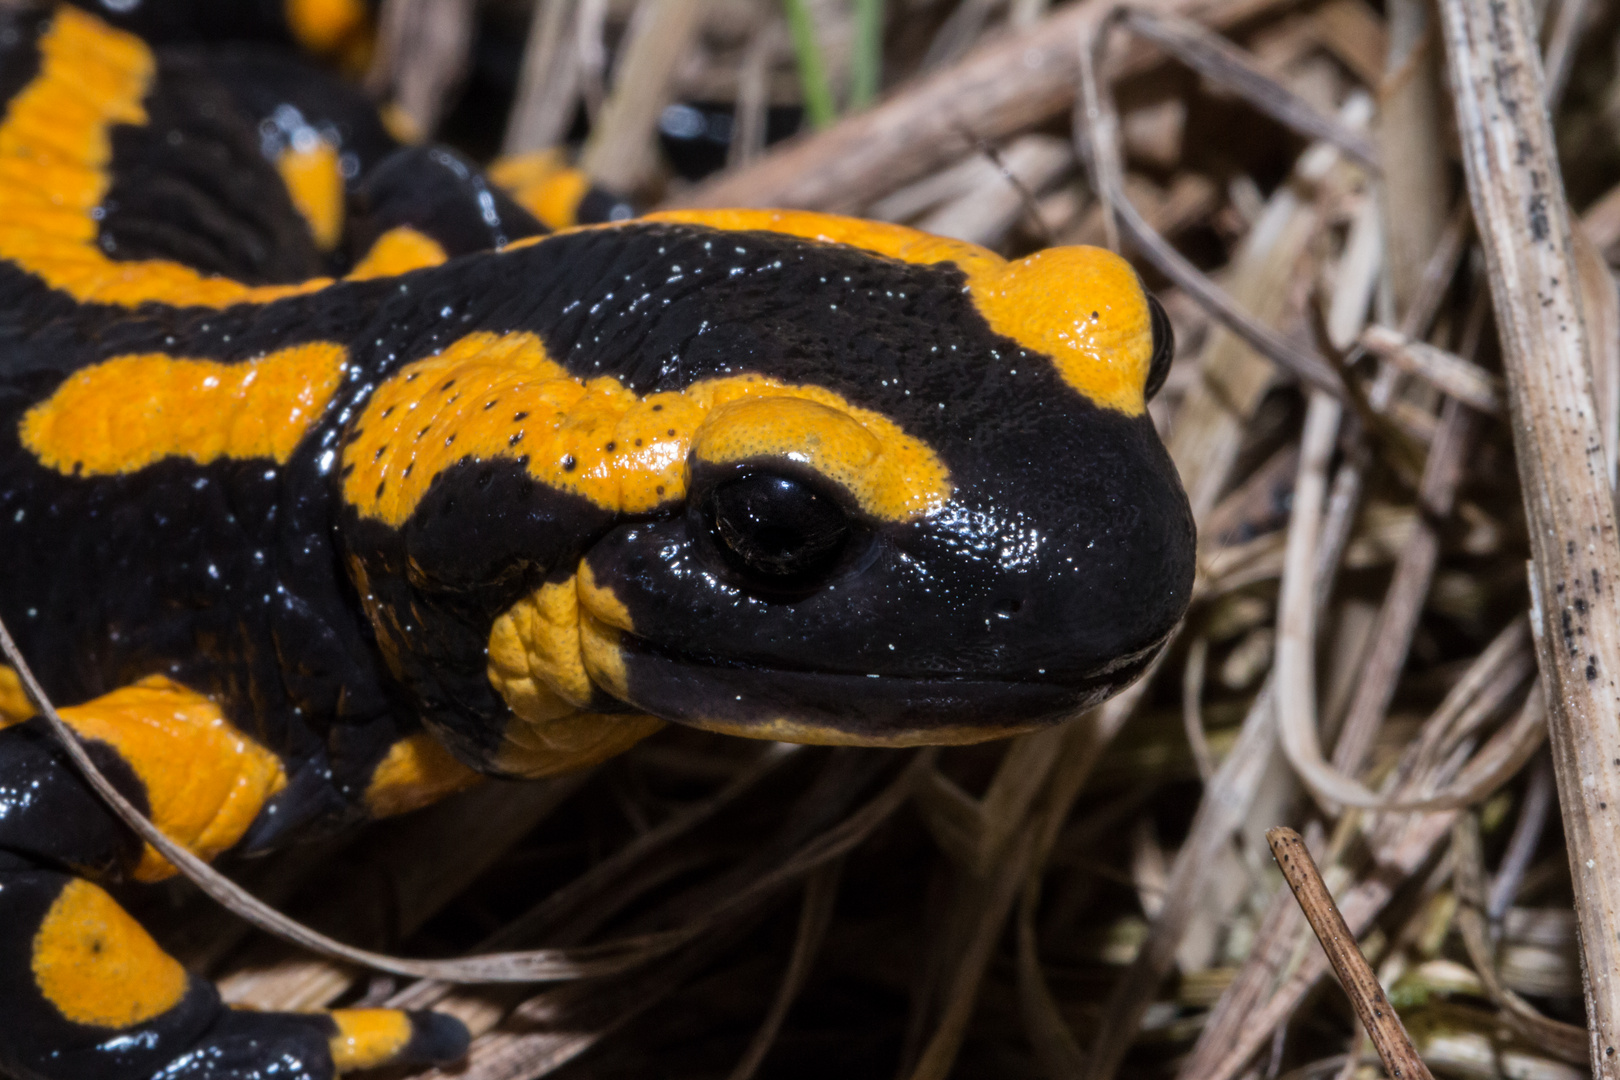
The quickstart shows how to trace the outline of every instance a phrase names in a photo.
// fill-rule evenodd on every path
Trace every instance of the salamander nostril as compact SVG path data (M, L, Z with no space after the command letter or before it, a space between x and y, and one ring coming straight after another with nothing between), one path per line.
M1021 610L1022 601L1015 598L1004 598L996 601L991 608L999 618L1010 619Z

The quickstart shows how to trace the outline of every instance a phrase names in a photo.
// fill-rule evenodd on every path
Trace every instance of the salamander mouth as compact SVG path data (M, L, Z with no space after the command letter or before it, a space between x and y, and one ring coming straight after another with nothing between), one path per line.
M675 723L729 734L791 742L875 746L905 746L980 742L1050 726L1098 704L1135 681L1164 645L1161 641L1091 676L1036 680L968 674L927 676L828 672L779 665L763 666L679 649L623 633L618 644L626 663L628 700L634 705Z

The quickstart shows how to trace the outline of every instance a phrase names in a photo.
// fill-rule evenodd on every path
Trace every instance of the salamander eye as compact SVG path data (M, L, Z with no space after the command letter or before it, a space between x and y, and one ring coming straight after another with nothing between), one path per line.
M725 559L744 577L766 588L790 588L806 585L835 566L851 533L850 521L836 501L799 481L770 473L755 472L718 484L707 497L702 508Z
M1175 343L1172 325L1160 302L1150 294L1146 297L1149 305L1153 350L1145 391L1145 398L1152 399L1162 387L1167 377L1173 360Z

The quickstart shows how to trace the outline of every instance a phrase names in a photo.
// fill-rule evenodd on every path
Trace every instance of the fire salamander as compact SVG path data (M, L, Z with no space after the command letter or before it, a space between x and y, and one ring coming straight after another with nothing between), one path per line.
M1189 603L1195 541L1187 501L1144 408L1171 360L1169 324L1125 261L1096 248L1052 248L1018 261L899 227L800 212L680 212L549 232L537 217L621 216L609 199L534 162L507 167L515 197L448 150L397 145L367 104L336 77L258 46L182 39L138 2L103 5L116 25L75 6L0 11L0 614L94 759L163 831L200 856L263 851L297 834L411 810L486 776L539 777L616 755L667 721L751 738L883 746L974 742L1050 724L1106 698L1144 671ZM229 1077L327 1078L349 1068L455 1059L467 1032L447 1016L384 1010L283 1014L237 1011L177 963L102 889L109 880L157 881L175 872L105 811L52 742L9 668L0 671L0 1073L52 1080ZM337 50L369 11L359 0L242 0L274 37Z

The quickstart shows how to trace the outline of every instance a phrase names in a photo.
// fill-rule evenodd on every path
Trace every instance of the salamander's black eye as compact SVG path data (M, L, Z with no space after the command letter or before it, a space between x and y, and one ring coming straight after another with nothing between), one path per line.
M1145 388L1145 397L1150 400L1162 387L1168 375L1174 355L1174 332L1168 316L1157 299L1150 294L1147 298L1150 314L1153 349L1149 372Z
M726 560L745 578L765 588L792 588L806 586L835 566L851 532L850 521L834 499L797 480L756 471L716 485L704 501L704 514Z

